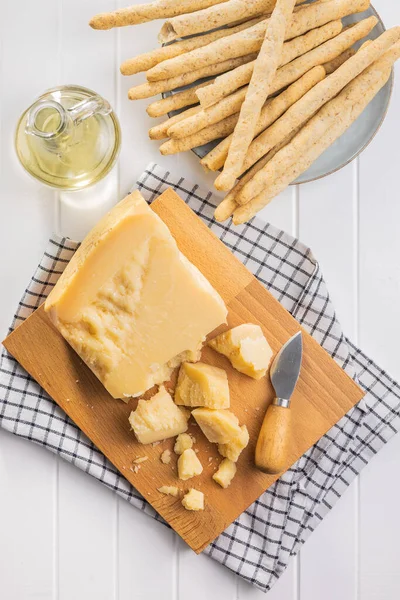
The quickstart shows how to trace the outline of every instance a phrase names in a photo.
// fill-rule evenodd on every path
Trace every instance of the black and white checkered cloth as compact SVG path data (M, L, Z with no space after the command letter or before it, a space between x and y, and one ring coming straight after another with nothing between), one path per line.
M210 192L205 192L182 178L174 177L156 165L150 165L136 184L149 203L168 187L172 187L282 304L366 392L364 399L342 419L286 473L204 551L208 555L265 591L269 590L308 537L360 471L399 428L400 386L349 341L342 333L317 262L308 248L287 234L256 219L245 225L233 228L215 222L212 217L215 201ZM7 430L44 446L98 479L136 507L157 519L162 520L138 493L13 358L3 350L0 365L0 425ZM42 260L20 303L11 330L28 317L33 310L43 302L77 248L77 242L53 237L50 241Z

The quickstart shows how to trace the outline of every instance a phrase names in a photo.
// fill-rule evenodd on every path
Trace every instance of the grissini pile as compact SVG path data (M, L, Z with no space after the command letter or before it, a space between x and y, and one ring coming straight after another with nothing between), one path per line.
M177 138L192 134L204 127L216 122L240 110L243 101L247 92L247 88L242 87L233 93L208 107L186 122L181 122L180 126L175 128L171 131L170 135ZM287 64L295 58L339 34L342 29L342 24L340 20L336 20L295 39L287 42L283 46L279 62L280 65ZM255 60L246 64L251 67L251 74L253 71ZM273 89L275 90L276 85L273 85Z
M93 28L105 29L167 18L159 37L175 42L125 61L120 67L121 73L127 75L145 72L147 82L130 88L128 96L131 100L146 98L166 92L166 97L151 102L146 110L150 117L169 116L164 121L149 129L149 138L163 141L159 149L162 154L174 154L217 140L217 144L200 162L206 170L224 169L215 182L215 188L229 192L214 213L217 220L224 220L232 216L235 225L250 218L310 165L353 122L388 79L393 62L399 57L400 28L393 28L374 40L365 42L356 54L354 44L369 34L378 22L374 15L343 28L342 18L366 10L371 0L317 0L306 4L303 0L158 0L94 17L90 23ZM179 36L194 35L195 37L176 40Z
M259 51L263 42L269 19L265 19L256 25L225 38L220 39L205 46L160 63L147 72L147 80L152 81L164 80L183 73L232 58ZM369 0L330 0L322 3L319 2L303 6L298 12L294 13L285 33L285 39L292 39L314 28L356 12L363 12L369 5Z
M240 110L239 118L234 130L226 161L222 172L216 179L214 184L217 189L226 191L232 188L241 170L246 153L253 138L262 107L270 92L271 84L280 62L285 34L288 28L296 0L277 0L276 5L269 21L263 43L254 64L253 73Z
M393 63L400 58L400 42L396 42L380 59L349 85L355 90L359 86L360 93L356 101L347 99L348 88L343 91L338 98L331 102L329 106L324 112L338 114L341 118L333 119L333 123L321 137L310 137L314 142L310 147L298 149L297 136L288 144L294 146L294 155L298 157L297 161L291 164L290 168L285 171L281 177L271 183L248 203L236 209L233 215L233 224L240 224L250 219L273 198L282 191L303 172L337 139L341 136L360 115L372 99L384 85L388 81ZM288 152L284 147L272 160L280 162L280 152ZM314 124L319 122L320 115L316 115ZM365 86L365 77L370 79ZM308 126L314 126L311 121ZM293 148L289 148L289 153Z
M361 21L351 28L347 29L338 35L307 52L278 69L272 88L272 93L295 81L312 67L332 60L370 32L378 22L376 17L372 16ZM241 66L218 77L208 85L198 90L196 94L201 105L205 108L217 102L222 98L248 83L252 74L252 62L245 66Z

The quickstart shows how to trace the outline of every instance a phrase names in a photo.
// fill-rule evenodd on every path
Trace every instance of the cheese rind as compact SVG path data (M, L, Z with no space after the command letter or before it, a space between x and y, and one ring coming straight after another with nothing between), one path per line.
M237 468L236 463L226 458L220 463L218 470L214 473L212 477L214 481L224 488L227 488L230 484L232 480L236 473Z
M201 463L193 449L186 449L181 455L178 460L178 475L180 479L185 480L189 479L193 477L201 474L203 470Z
M230 404L230 398L228 380L227 375L225 370L200 362L194 364L190 363L183 363L180 368L177 386L175 392L175 400L176 404L192 407L202 406L215 409L220 409L229 408Z
M272 359L273 352L266 339L260 326L250 323L246 323L233 328L209 341L208 345L218 352L224 355L228 358L235 369L255 379L259 379L265 376Z
M179 455L180 455L187 449L191 449L193 445L193 441L192 437L188 434L187 433L183 433L179 435L178 434L174 447L174 452Z
M188 426L186 416L175 404L169 393L161 386L159 392L153 396L150 400L139 400L136 410L131 412L129 418L129 422L138 441L144 444L154 443L177 435L186 431Z
M169 379L173 369L185 360L197 360L204 338L219 325L226 321L227 310L222 299L203 275L181 252L166 225L150 208L137 190L126 198L101 220L84 241L73 257L46 301L44 308L59 331L100 380L114 398L138 396L153 386Z
M214 410L206 408L198 408L192 411L192 414L204 434L209 441L213 443L226 444L230 442L238 436L241 432L238 419L233 413L228 410Z
M248 445L249 439L249 434L246 425L242 425L240 434L229 442L225 444L218 444L218 451L222 456L227 458L233 462L237 462L238 459L243 449Z
M204 510L204 494L197 490L192 488L185 495L182 500L182 504L186 510L197 511Z

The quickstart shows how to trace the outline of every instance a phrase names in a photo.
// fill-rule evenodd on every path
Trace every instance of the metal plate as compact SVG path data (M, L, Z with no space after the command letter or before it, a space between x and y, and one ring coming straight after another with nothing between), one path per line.
M388 110L393 84L393 71L390 79L351 127L314 162L312 166L293 183L304 183L316 180L331 174L345 166L360 154L369 144L381 126ZM343 23L347 25L373 15L377 17L379 22L368 36L356 44L356 49L367 39L374 39L385 31L384 24L375 10L372 6L367 10L361 13L344 18ZM217 145L220 140L217 140L191 150L201 159ZM162 97L170 96L172 92L167 92Z

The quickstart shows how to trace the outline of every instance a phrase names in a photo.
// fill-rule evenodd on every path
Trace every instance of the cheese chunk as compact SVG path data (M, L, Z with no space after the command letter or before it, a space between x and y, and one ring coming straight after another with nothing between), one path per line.
M230 442L239 435L241 431L237 417L231 412L228 410L214 410L206 408L198 408L192 411L193 416L208 440L213 443L226 444Z
M189 479L193 477L201 474L203 470L201 463L193 449L186 449L181 455L178 460L178 475L180 479L185 480Z
M163 451L160 457L161 462L164 464L169 464L171 461L171 451L167 449Z
M221 462L221 463L217 471L212 476L213 480L217 482L221 487L226 488L229 486L232 480L236 473L237 468L236 463L226 458Z
M204 494L197 490L192 488L185 495L182 500L182 504L186 510L197 511L204 510Z
M179 435L178 434L174 447L174 452L179 455L180 455L187 449L191 449L193 445L193 441L192 437L188 434L187 433L183 433Z
M161 386L159 392L149 400L139 400L136 410L131 412L129 419L130 424L138 441L144 444L148 444L163 440L177 435L187 430L187 418L183 412L177 407L169 393Z
M200 362L194 364L188 363L181 364L175 395L175 400L176 404L192 407L202 406L215 409L229 408L230 402L229 388L227 375L225 370Z
M237 462L241 452L248 445L249 439L249 434L246 425L242 425L240 434L229 442L225 444L219 444L218 449L219 453L223 456L234 462Z
M255 379L260 379L265 375L270 364L273 354L272 350L263 334L261 327L255 324L247 323L236 327L224 333L209 341L208 345L218 352L224 355L228 358L235 369Z
M179 490L177 487L173 486L162 486L157 490L161 493L165 495L170 495L175 497L178 496L179 492Z
M101 220L84 241L73 257L46 301L45 309L54 324L73 348L100 380L113 397L120 398L140 395L153 386L169 379L173 369L185 360L198 360L200 348L207 334L226 321L227 310L222 299L203 275L181 252L166 225L150 208L137 190L126 198Z

